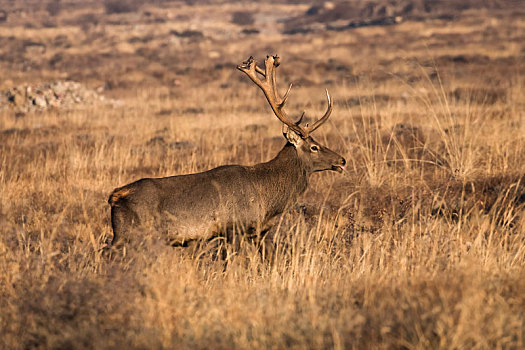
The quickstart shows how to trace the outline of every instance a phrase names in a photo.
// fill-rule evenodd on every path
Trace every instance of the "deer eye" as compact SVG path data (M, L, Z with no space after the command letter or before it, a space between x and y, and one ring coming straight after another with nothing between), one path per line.
M311 147L311 151L314 152L315 152L319 151L319 147L316 145L312 145Z

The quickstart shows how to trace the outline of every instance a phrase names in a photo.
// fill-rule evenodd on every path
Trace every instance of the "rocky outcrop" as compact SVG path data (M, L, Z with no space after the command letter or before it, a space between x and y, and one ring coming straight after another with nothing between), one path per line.
M26 112L44 110L51 108L72 108L76 106L97 104L104 103L112 103L113 101L106 98L94 90L88 88L77 82L69 81L58 81L50 83L37 85L20 85L0 92L0 110L5 109L11 109L20 112Z

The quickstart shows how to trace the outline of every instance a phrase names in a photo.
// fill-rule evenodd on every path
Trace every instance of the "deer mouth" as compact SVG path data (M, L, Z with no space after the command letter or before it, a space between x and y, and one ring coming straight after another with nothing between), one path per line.
M342 173L345 169L345 167L340 165L332 165L331 171L332 170L339 172L337 173Z

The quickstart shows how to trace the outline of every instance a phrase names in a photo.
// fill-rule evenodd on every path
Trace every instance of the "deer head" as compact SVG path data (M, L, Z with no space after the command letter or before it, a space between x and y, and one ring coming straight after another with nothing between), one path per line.
M327 109L324 115L310 126L300 126L305 113L303 113L297 122L292 122L285 112L284 108L292 86L291 83L282 99L277 91L275 69L280 65L280 60L278 56L267 56L265 63L265 69L258 67L255 59L251 57L240 65L236 67L246 74L263 92L272 110L277 117L283 124L283 133L288 142L294 146L301 161L307 170L311 172L327 170L333 170L342 172L346 163L345 159L328 148L315 141L310 135L314 131L327 121L333 109L333 104L328 91L326 91L328 103ZM262 76L263 79L259 78L258 74Z

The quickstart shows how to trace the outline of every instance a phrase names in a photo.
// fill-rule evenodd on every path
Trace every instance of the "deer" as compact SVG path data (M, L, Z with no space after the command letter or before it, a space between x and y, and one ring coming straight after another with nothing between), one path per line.
M292 207L307 188L310 175L316 172L331 170L343 173L346 162L345 158L314 140L311 134L327 121L333 111L333 101L326 89L328 104L325 114L310 126L301 124L304 114L295 122L290 119L284 109L292 86L292 83L282 98L276 87L276 70L280 63L279 56L267 56L264 62L264 69L258 66L256 60L252 57L236 67L248 76L262 91L276 117L282 122L285 144L275 157L269 161L250 166L236 165L225 165L198 173L157 178L144 178L115 189L110 195L108 201L111 208L111 221L113 235L107 247L115 246L124 237L139 227L148 227L159 231L169 244L176 246L185 246L188 242L212 239L220 234L236 228L248 235L252 234L256 235L266 231L271 227L272 220Z

